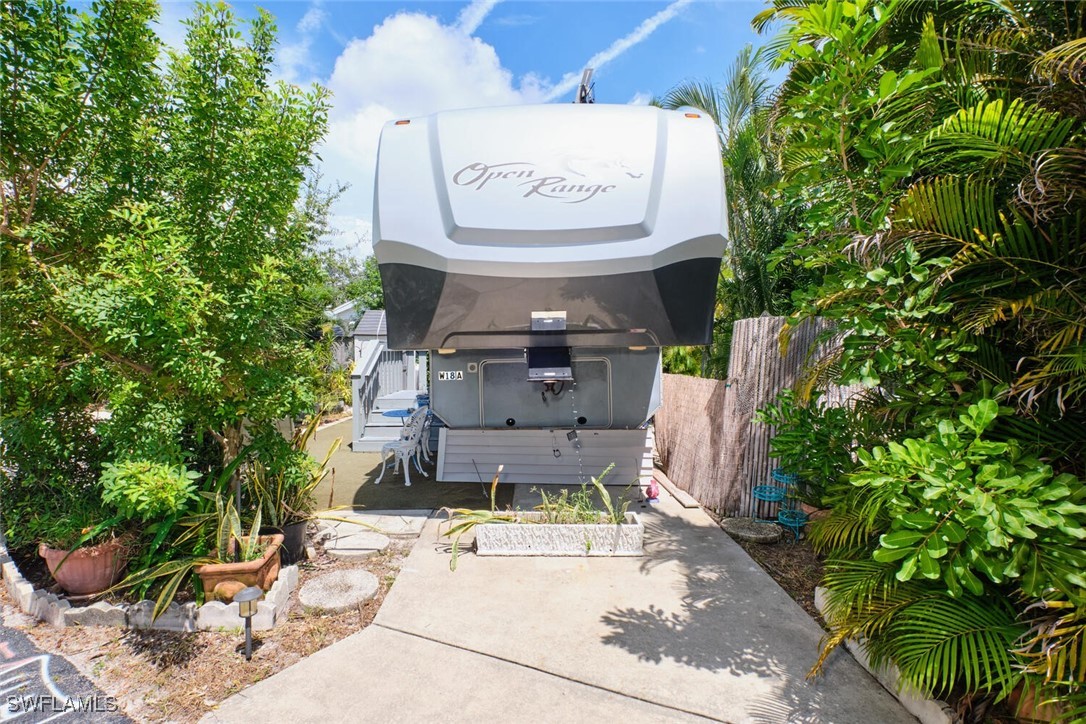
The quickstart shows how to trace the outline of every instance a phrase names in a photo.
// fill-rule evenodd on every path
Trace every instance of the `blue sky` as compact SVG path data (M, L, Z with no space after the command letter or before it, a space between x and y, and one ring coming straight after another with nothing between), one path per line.
M310 0L289 2L231 3L237 13L248 18L261 6L276 16L280 34L277 73L281 79L298 84L321 83L334 92L329 132L321 152L326 180L351 184L334 210L334 224L342 233L336 242L363 257L370 252L372 185L377 143L381 127L388 120L465 107L571 101L583 67L596 66L596 100L600 103L643 103L686 79L721 81L739 50L748 43L758 46L767 40L751 31L750 21L766 4L741 0L675 0L671 2L475 0L412 3ZM165 2L159 34L169 43L179 45L184 34L180 21L192 11L189 3Z

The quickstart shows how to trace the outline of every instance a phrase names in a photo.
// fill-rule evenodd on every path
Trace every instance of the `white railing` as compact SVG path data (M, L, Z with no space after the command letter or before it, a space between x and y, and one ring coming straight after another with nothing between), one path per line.
M355 345L355 359L352 375L352 391L354 424L353 428L354 440L361 440L365 434L367 423L380 397L404 390L428 390L427 377L428 356L425 351L402 351L388 350L384 342L376 338Z
M354 430L354 439L359 440L364 436L367 420L381 391L381 375L377 373L379 363L388 353L382 340L367 340L356 349L356 359L352 376L352 387Z

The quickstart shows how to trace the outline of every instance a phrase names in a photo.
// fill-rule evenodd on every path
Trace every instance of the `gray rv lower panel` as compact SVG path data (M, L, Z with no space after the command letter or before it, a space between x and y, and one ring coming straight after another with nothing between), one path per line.
M394 349L468 348L483 349L540 346L648 346L709 344L720 258L699 258L685 260L650 271L587 277L549 278L515 278L447 273L421 266L398 264L380 264L387 313L389 346ZM529 332L532 311L565 311L567 332Z

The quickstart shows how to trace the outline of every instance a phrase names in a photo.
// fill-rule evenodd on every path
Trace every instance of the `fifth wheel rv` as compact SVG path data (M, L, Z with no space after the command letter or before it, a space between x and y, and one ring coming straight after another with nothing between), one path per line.
M661 346L706 344L710 342L716 285L727 232L722 171L714 121L699 111L581 103L453 111L389 123L381 135L375 189L374 250L383 280L389 348L431 350L431 410L444 424L439 439L438 480L486 481L504 464L503 481L531 483L577 482L615 462L613 482L625 484L651 474L651 440L646 426L661 403Z

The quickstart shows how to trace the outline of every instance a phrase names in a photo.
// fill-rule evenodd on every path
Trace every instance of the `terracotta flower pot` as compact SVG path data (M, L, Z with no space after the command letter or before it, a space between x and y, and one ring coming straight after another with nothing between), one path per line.
M255 560L246 562L211 564L195 567L195 572L201 580L206 600L232 601L234 595L244 587L255 586L267 591L277 578L280 568L280 557L279 552L284 538L281 533L267 536L259 536L259 541L267 546L262 556Z
M120 539L112 539L100 544L78 548L70 553L66 550L52 548L41 542L38 554L45 560L50 573L67 594L86 595L99 593L108 589L120 578L126 564L125 546Z
M800 503L800 509L807 514L809 521L817 520L828 516L830 511L829 510L815 507L806 503Z

